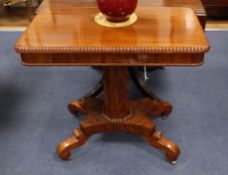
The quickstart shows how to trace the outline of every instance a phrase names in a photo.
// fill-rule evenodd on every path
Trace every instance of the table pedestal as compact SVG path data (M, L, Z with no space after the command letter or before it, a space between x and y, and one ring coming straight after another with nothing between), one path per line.
M175 163L180 153L180 150L176 144L169 140L163 138L163 132L161 131L155 130L155 123L149 119L149 116L158 116L162 115L167 116L172 112L172 106L167 102L151 98L146 98L138 100L129 100L128 67L106 67L104 70L104 78L103 82L104 90L104 100L99 100L94 97L83 98L83 99L72 101L69 105L69 110L73 113L80 113L86 116L86 118L80 122L80 128L73 131L73 136L62 141L57 147L57 153L61 159L69 159L71 150L80 146L85 143L90 136L96 133L103 132L118 131L127 132L140 135L153 146L165 152L167 159L173 163Z

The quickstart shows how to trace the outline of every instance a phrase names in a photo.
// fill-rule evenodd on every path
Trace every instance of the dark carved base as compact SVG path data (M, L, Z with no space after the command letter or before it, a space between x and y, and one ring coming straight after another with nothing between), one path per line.
M155 94L152 90L152 88L146 84L143 77L144 77L143 73L141 70L142 68L138 67L140 68L129 68L129 73L134 83L141 92L146 96L156 100L161 101ZM103 92L103 76L102 78L94 88L94 89L87 94L83 97L81 99L93 97L99 96L98 95ZM79 100L75 100L70 103L68 107L70 112L76 116L80 115L70 106L78 106L73 102L80 103L80 101ZM154 71L158 69L163 69L163 67L159 67L155 68L150 68L152 69L148 71ZM166 113L162 113L161 116L164 119L168 116L164 114ZM93 67L97 69L103 69L100 67ZM82 113L82 111L79 112ZM171 106L170 103L169 105Z
M86 115L86 118L80 122L80 129L73 130L73 136L64 140L58 145L57 149L57 153L61 159L65 160L69 158L71 150L80 146L85 143L88 138L92 135L96 133L102 132L117 131L127 132L139 135L143 137L154 147L164 152L168 160L175 164L176 161L180 153L180 150L176 144L169 140L163 138L163 132L155 130L155 126L154 122L149 119L149 116L158 116L162 114L168 116L172 110L172 106L167 102L160 101L148 98L137 100L131 101L132 113L124 118L110 118L103 113L103 101L92 98L85 98L85 99L74 101L69 104L69 108L72 113L80 113Z

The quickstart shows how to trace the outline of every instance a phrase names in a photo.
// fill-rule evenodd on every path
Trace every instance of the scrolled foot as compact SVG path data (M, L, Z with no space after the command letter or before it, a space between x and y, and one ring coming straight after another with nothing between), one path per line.
M150 112L151 115L154 116L159 116L159 115L164 119L165 119L171 114L172 110L172 105L169 103L165 101L155 100L153 100L153 103L151 103L152 108Z
M161 131L156 131L150 136L145 138L150 144L156 148L165 152L166 157L172 164L176 163L176 161L178 158L180 154L180 150L178 146L173 142L165 138L163 138L163 132Z
M79 129L78 129L74 131L74 135L64 140L57 146L56 151L57 155L62 159L64 160L68 160L70 158L71 154L70 152L71 150L80 146L86 142L87 138L83 132Z
M102 101L94 98L92 97L88 98L84 98L77 100L75 100L69 103L68 108L71 113L75 115L83 114L84 115L88 115L89 113L89 111L94 110L99 110L102 106Z
M78 99L80 100L75 100L70 102L68 106L68 110L73 114L77 116L80 116L78 115L82 114L86 115L87 113L87 111L84 107L84 99Z
M79 141L73 136L71 137L66 139L60 143L57 147L56 151L59 157L64 160L68 160L71 154L70 152L72 145L74 145Z
M83 97L82 98L78 100L74 100L69 103L68 108L71 113L77 116L79 116L81 114L86 115L88 113L86 109L86 106L88 103L89 102L97 96L103 91L103 76L101 79L92 91L91 91ZM92 100L93 102L95 101L93 100Z

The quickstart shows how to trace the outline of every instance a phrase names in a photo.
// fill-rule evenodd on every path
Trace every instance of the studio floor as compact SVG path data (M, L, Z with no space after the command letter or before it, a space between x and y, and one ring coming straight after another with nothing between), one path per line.
M67 105L70 100L79 98L91 89L99 80L102 73L90 67L25 67L21 65L20 58L14 50L14 44L22 32L0 32L0 151L0 175L38 175L42 174L57 175L86 175L91 174L108 175L146 175L150 174L157 175L226 175L228 171L228 153L227 149L228 139L228 95L227 91L228 87L228 48L228 32L222 31L211 31L207 33L211 46L211 51L206 55L205 64L200 67L170 67L150 73L148 82L154 90L162 99L167 100L173 104L174 110L169 119L163 120L159 118L155 119L158 128L165 132L165 137L175 141L180 147L182 152L175 166L171 165L165 158L163 153L159 152L148 144L140 137L124 133L114 133L98 134L90 138L88 142L80 148L74 151L71 160L67 161L60 160L55 153L56 145L63 139L70 135L71 130L79 125L79 121L83 116L76 118L68 112ZM131 84L131 98L142 97L141 93Z

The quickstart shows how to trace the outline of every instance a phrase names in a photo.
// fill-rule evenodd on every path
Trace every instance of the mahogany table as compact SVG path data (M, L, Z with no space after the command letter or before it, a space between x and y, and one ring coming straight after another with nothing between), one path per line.
M51 0L47 0L45 6L39 9L38 14L16 44L16 51L20 53L23 64L29 66L99 66L104 67L104 100L100 100L93 97L90 97L72 101L69 105L69 110L73 113L80 113L86 116L80 123L80 128L74 130L72 136L62 141L57 147L57 154L63 159L68 159L70 155L71 150L85 143L88 138L95 133L113 131L118 131L127 132L140 135L153 146L165 152L167 159L173 163L175 163L181 151L176 144L169 140L163 137L163 132L155 129L155 124L149 117L162 115L167 116L171 113L172 107L168 102L155 98L146 98L135 100L130 100L128 94L129 90L128 77L128 70L130 67L143 66L197 66L203 64L204 58L204 53L209 50L209 45L202 28L193 11L187 8L145 7L138 7L136 13L138 16L138 21L131 26L117 29L102 27L96 24L93 19L94 15L98 13L98 9L93 6L85 6L81 7L74 5L74 1L69 0L61 6L57 6L53 5ZM72 3L70 7L66 3Z
M198 18L203 29L205 29L206 19L206 13L202 3L201 0L181 0L183 1L177 0L144 0L138 2L138 6L141 7L185 7L193 9L197 17ZM144 75L142 71L143 71L145 67L135 67L129 69L130 76L133 81L133 82L137 87L145 96L154 98L158 98L154 93L151 87L144 80L145 75ZM88 7L92 7L96 6L96 0L86 0L88 1L80 0L74 0L73 2L71 1L65 1L64 6L73 6ZM91 91L87 93L84 97L95 97L102 93L103 91L103 76L100 81L94 87ZM51 6L52 8L54 7L58 7L63 6L62 0L45 0L39 8L47 7ZM154 66L152 67L146 67L146 72L154 71L158 69L164 69L164 67ZM93 67L99 69L101 68L99 67ZM166 116L160 116L163 118ZM164 13L166 12L161 12Z

